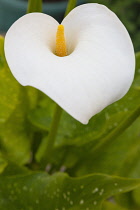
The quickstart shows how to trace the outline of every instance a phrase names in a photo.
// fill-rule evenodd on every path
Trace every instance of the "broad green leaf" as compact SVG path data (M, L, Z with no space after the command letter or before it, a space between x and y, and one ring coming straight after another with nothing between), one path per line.
M23 166L20 166L12 162L8 161L7 160L7 164L4 169L2 175L4 177L18 176L21 175L21 176L26 175L31 173L31 171L27 168Z
M104 202L102 208L102 210L129 210L125 208L124 209L121 205L120 207L118 204L117 205L113 199L111 200L110 198L111 201L110 202L108 201Z
M4 54L4 38L0 36L0 149L2 154L7 158L20 164L26 163L30 161L31 155L31 138L32 132L28 129L29 125L27 119L28 110L35 107L37 103L37 90L33 88L29 87L23 88L15 79L11 73L7 65Z
M4 55L4 51L3 46L4 40L1 36L0 39L0 124L6 122L6 121L10 116L15 108L17 104L19 99L18 100L20 86L16 80L15 80L10 71L6 63Z
M8 163L7 162L3 157L1 153L0 154L0 173L2 173L5 168L6 167Z
M139 156L140 152L140 140L139 136L140 130L140 118L138 118L124 133L117 138L100 148L100 151L97 153L85 153L88 155L85 155L84 150L82 151L77 152L77 155L81 156L80 160L78 161L76 165L75 164L74 170L78 172L78 174L83 174L95 172L105 173L112 174L129 177L138 178L140 177L140 160ZM76 150L71 150L72 155L75 157L76 155ZM84 153L82 158L82 152ZM74 169L69 169L72 171Z
M80 178L70 178L67 174L61 173L57 173L51 176L44 173L33 173L25 175L9 176L0 176L0 208L3 210L8 210L6 209L15 210L15 209L22 210L47 210L45 209L54 210L58 209L61 210L100 210L102 202L113 195L121 193L132 190L140 185L140 179L126 179L118 177L112 177L107 175L99 174L95 174Z
M32 133L29 128L30 128L26 118L28 111L29 107L26 93L23 87L20 87L20 92L17 106L15 108L10 116L7 121L0 126L0 141L1 151L6 157L7 158L20 164L28 163L31 158L31 147Z
M20 164L23 164L29 162L31 155L31 138L32 132L27 121L27 116L29 111L36 107L38 99L38 90L31 87L22 87L15 79L11 73L7 65L4 54L4 38L0 36L0 149L3 155L7 158Z
M135 202L139 207L140 209L140 188L135 189L132 193L132 196Z
M39 102L37 108L33 109L29 114L28 118L29 120L32 124L34 126L37 128L42 130L43 131L49 131L53 115L54 107L55 107L55 103L45 95L41 93L39 95Z
M119 203L117 204L121 206L122 206L122 207L127 209L128 210L134 209L135 210L139 210L139 207L133 198L132 194L133 196L133 191L131 191L126 193L120 194L115 196L115 202ZM136 188L134 191L137 190Z

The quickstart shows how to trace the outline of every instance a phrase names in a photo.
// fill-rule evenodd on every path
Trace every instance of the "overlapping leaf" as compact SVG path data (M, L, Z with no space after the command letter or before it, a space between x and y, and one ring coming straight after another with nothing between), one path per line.
M13 112L10 116L8 120L0 126L0 140L1 150L2 152L6 157L7 158L20 164L28 163L31 157L31 149L30 151L31 140L32 134L29 129L29 125L27 121L26 117L28 110L28 101L26 95L22 89L22 87L21 86L20 98L18 99L18 103Z
M2 154L7 158L20 164L26 163L29 162L31 155L30 144L31 146L31 139L32 131L29 130L29 125L27 121L27 116L30 105L31 106L33 107L35 103L35 97L34 97L31 102L31 98L29 102L29 98L28 96L29 94L30 96L32 92L32 97L34 96L33 93L34 90L28 88L26 89L22 87L21 86L15 79L11 73L7 65L4 55L3 42L4 44L4 38L0 37L0 57L3 62L3 65L1 65L0 70L0 149Z
M2 37L0 37L0 124L6 122L6 121L11 114L15 108L18 102L18 99L20 86L16 80L15 80L7 66L4 55L4 51L3 47L4 43L4 38Z
M11 176L6 176L0 175L0 209L5 210L9 209L12 210L18 209L19 210L47 210L45 209L54 210L58 209L65 210L100 210L102 202L106 199L113 195L131 190L139 186L140 180L129 179L125 179L118 177L112 177L107 175L99 174L95 174L80 178L70 178L67 174L61 173L57 173L54 175L50 176L45 173L28 173L23 175Z

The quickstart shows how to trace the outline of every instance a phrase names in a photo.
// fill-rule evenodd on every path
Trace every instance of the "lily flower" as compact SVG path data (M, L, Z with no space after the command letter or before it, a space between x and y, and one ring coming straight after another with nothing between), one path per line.
M83 124L87 124L90 118L102 110L109 105L123 97L129 89L133 81L135 66L135 59L133 45L127 30L115 14L106 7L99 4L91 3L79 6L72 10L64 19L60 25L55 19L48 15L41 13L30 13L22 17L13 24L7 33L5 39L5 55L10 68L15 78L24 86L32 86L42 91L51 98L72 116Z

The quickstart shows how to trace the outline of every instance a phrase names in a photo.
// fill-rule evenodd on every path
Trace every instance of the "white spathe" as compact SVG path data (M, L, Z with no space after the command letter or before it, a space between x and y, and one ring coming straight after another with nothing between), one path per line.
M123 97L129 89L134 77L135 61L134 51L132 43L128 33L124 26L115 14L106 7L99 4L92 3L79 6L71 11L64 19L61 24L63 24L65 28L65 34L68 52L68 56L62 57L55 56L55 47L56 33L59 23L54 19L46 14L36 13L28 14L22 17L13 24L7 33L5 39L5 53L7 61L12 72L16 79L24 86L29 85L34 87L40 90L46 94L77 120L86 125L91 117L102 110L107 106Z

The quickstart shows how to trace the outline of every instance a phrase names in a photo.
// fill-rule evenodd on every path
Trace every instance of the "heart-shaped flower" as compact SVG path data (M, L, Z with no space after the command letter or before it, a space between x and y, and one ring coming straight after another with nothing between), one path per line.
M38 13L33 13L25 15L15 22L6 34L5 43L5 52L8 63L11 70L16 79L24 86L29 85L38 89L45 93L76 119L84 124L87 124L89 119L94 115L99 112L107 106L123 97L129 89L134 77L135 61L133 45L127 31L116 15L105 6L91 3L82 5L71 11L64 19L61 24L64 26L67 51L67 56L61 57L55 55L56 43L56 34L59 23L54 19L46 14Z

